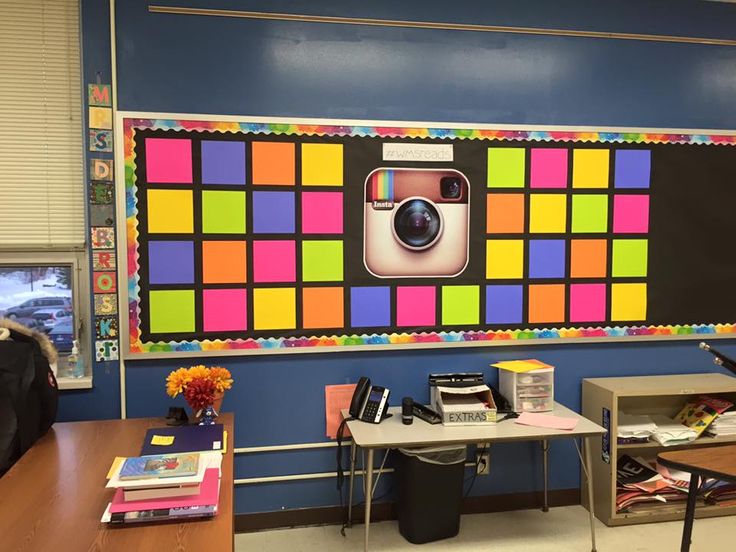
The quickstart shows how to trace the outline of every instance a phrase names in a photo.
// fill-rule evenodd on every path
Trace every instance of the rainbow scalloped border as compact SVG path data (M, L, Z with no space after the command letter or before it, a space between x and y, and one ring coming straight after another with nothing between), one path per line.
M724 334L736 334L736 324L708 324L624 327L547 329L380 334L320 337L278 338L221 341L141 342L139 326L139 301L137 242L138 238L133 133L134 129L156 129L266 134L331 136L355 136L393 138L435 138L505 140L525 140L554 142L649 143L736 145L736 136L724 135L611 132L534 131L474 129L424 128L385 126L351 126L241 122L223 122L165 119L123 118L123 127L128 282L129 352L133 354L147 353L311 349L322 347L343 347L440 343L450 344L476 342L514 342L547 339L649 337L686 336Z

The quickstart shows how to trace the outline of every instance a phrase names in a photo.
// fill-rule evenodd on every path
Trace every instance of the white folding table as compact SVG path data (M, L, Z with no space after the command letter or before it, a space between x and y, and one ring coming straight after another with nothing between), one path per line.
M605 429L555 401L553 411L546 414L577 419L578 423L572 431L548 429L517 424L513 419L477 426L447 426L440 424L431 425L416 417L411 425L402 424L400 407L393 407L388 410L394 415L378 424L374 424L353 420L346 422L353 439L351 449L348 524L352 523L352 503L357 447L364 449L367 456L364 475L365 505L364 551L368 552L369 531L372 501L373 467L375 449L404 448L458 444L511 442L516 441L540 441L543 449L544 493L543 511L548 509L548 485L547 481L548 467L548 442L553 439L570 438L584 440L584 471L588 480L588 497L592 552L596 552L594 523L591 448L592 437L606 433ZM342 414L345 419L350 416L345 409Z

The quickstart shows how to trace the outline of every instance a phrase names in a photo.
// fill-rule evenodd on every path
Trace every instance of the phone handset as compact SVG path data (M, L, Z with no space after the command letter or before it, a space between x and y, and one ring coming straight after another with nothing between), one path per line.
M370 379L362 376L359 380L352 398L349 412L352 417L364 421L372 423L380 423L385 415L388 405L388 399L390 394L390 390L384 387L378 386L371 386Z

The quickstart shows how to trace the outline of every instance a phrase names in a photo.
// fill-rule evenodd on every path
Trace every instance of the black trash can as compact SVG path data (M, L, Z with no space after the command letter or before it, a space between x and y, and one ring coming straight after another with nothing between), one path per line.
M395 468L397 477L398 491L397 512L400 532L410 543L419 544L452 537L458 534L459 528L464 475L464 465L467 455L466 446L446 446L408 449L400 449Z

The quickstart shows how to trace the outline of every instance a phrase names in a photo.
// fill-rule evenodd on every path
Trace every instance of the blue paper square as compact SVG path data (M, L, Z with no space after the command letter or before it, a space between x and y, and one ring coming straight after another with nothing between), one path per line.
M253 192L252 196L253 210L253 232L260 234L264 233L291 234L295 233L295 196L294 192L277 192L266 191L262 192Z
M194 283L194 243L190 241L150 241L148 245L148 256L149 284L189 284Z
M350 305L351 321L351 327L375 327L390 326L390 287L355 287L351 288L351 301Z
M202 141L201 146L202 176L202 184L245 185L245 143L236 141Z
M651 164L651 152L648 150L617 150L615 153L615 169L614 184L615 188L650 188Z
M486 288L486 324L517 324L522 322L523 302L523 287L520 285L488 285Z
M565 275L565 240L530 240L529 245L529 278L563 278Z

